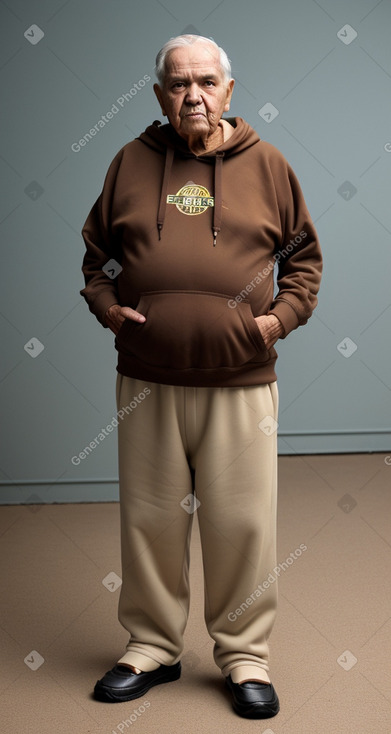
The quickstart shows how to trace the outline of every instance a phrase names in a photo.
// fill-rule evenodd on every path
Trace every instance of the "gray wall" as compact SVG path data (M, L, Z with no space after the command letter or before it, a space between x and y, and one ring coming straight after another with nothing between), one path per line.
M2 106L0 227L2 279L0 317L2 352L0 388L3 433L0 460L2 502L83 501L118 498L115 430L77 467L71 461L115 416L115 356L112 333L99 326L78 293L83 284L80 269L84 246L79 231L101 188L106 169L118 149L161 115L152 91L155 54L167 39L189 29L213 38L229 52L236 81L231 113L243 116L263 138L278 146L296 171L321 240L326 264L318 310L307 325L279 344L278 374L281 401L279 450L281 454L390 450L390 281L391 249L390 187L391 152L391 4L389 0L286 0L262 1L116 0L7 0L1 3L0 77ZM104 127L77 153L71 147L115 105L118 109ZM280 114L267 122L258 111L271 102ZM132 89L132 97L120 107L118 99ZM152 79L143 86L138 83L146 74Z

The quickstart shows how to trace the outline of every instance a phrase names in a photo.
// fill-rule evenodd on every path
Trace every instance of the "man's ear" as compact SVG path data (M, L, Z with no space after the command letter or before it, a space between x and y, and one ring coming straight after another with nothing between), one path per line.
M227 87L227 94L226 101L224 109L225 112L229 111L230 107L230 103L232 95L235 82L234 79L231 79L228 84Z
M156 82L153 87L154 92L158 100L163 115L165 116L167 115L164 104L162 91L160 87Z

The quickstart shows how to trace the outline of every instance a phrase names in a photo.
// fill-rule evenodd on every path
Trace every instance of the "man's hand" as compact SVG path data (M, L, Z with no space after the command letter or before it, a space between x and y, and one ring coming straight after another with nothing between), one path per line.
M122 307L118 304L114 304L105 312L105 320L108 327L116 334L117 334L125 319L129 319L141 323L145 322L146 320L145 316L141 314L129 307Z
M282 324L276 316L272 314L267 315L263 315L255 318L262 337L268 350L272 347L284 331Z

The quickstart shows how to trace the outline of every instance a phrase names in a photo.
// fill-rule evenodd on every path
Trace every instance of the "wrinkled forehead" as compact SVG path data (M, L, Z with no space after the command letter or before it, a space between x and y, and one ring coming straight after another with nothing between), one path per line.
M223 71L221 67L219 53L217 49L210 45L202 42L197 42L187 46L178 47L172 50L167 54L165 64L165 78L180 74L185 75L200 74L204 75L209 73L215 75L223 76Z

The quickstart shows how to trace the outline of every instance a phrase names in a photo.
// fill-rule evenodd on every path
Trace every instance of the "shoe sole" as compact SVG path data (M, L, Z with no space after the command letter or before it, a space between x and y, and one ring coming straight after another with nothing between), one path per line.
M144 695L153 687L160 684L172 682L179 679L181 674L181 669L180 669L169 677L165 675L155 680L136 691L132 693L126 693L126 689L119 693L114 689L102 686L94 688L94 699L100 701L111 703L120 703L136 699Z
M275 716L280 711L279 706L275 709L268 708L263 706L259 708L255 706L250 709L242 709L238 706L233 703L233 708L236 714L243 718L254 719L262 719L271 718Z

